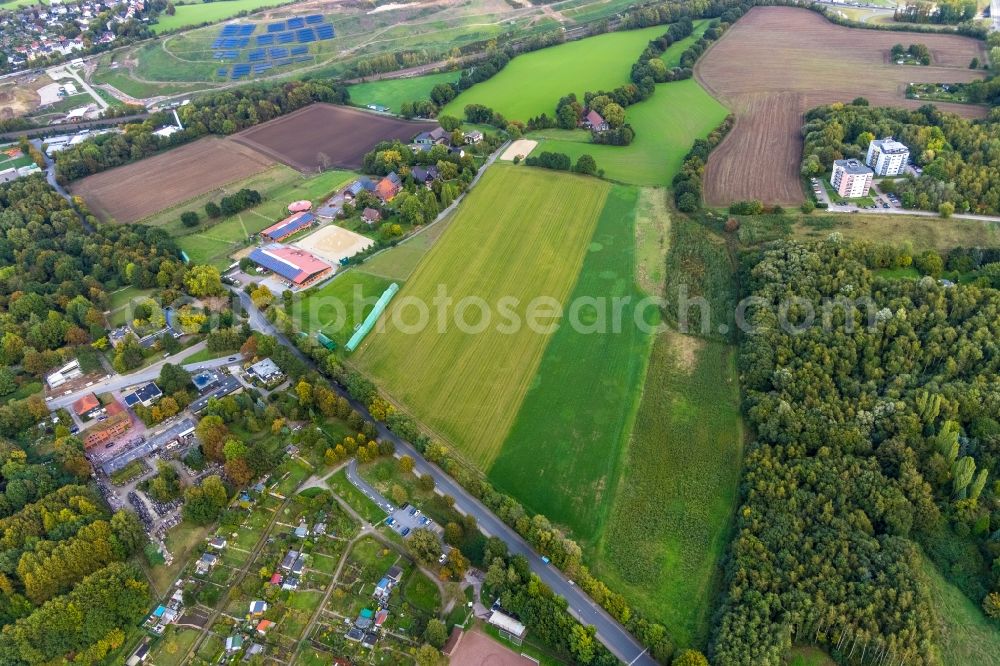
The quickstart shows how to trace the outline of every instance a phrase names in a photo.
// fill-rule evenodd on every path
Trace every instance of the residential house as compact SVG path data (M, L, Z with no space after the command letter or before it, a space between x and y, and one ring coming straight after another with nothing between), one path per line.
M362 220L370 225L374 224L382 220L381 213L377 210L366 206L362 214Z
M370 632L365 634L364 638L361 641L361 646L367 648L372 649L376 644L378 639L378 635Z
M379 181L376 186L375 195L384 203L391 201L399 192L401 188L399 184L394 182L387 176Z
M263 645L253 642L251 642L247 649L243 658L243 662L248 662L256 656L263 654L265 649Z
M369 178L362 178L353 182L345 191L345 197L352 199L357 197L361 191L374 191L376 186Z
M256 627L257 633L263 636L267 634L267 631L275 624L272 621L264 619L259 622Z
M298 589L300 582L300 578L294 575L290 575L289 577L285 579L280 588L284 591L294 591Z
M471 130L464 133L464 139L467 144L477 144L481 142L484 138L483 132L476 130Z
M211 571L218 564L218 557L214 554L205 552L196 564L196 575L203 575Z
M397 565L393 565L385 574L385 579L389 580L393 584L398 584L400 581L403 573L403 569Z
M308 535L309 529L307 524L303 522L298 525L294 530L294 534L296 538L303 539Z
M392 584L387 578L383 577L376 586L373 596L380 600L386 599L389 595L391 590Z
M582 123L584 127L590 129L595 132L602 132L609 129L609 125L600 114L593 110L589 110L585 115Z
M209 541L209 547L216 550L224 550L227 546L227 541L225 538L216 536Z
M124 395L123 399L127 407L132 408L140 404L145 407L149 408L162 397L162 390L153 382L149 382Z
M318 522L313 528L312 532L314 536L322 536L326 535L326 524L322 522Z
M270 580L270 584L277 586L281 585L283 581L283 578L281 574L276 572L272 576Z
M280 568L286 571L290 571L298 559L300 554L299 551L293 550L289 550L281 561Z
M249 614L252 616L260 616L268 610L268 605L265 601L259 600L255 600L250 603L249 608Z
M383 608L378 611L375 616L374 621L374 627L381 627L384 623L388 617L388 610Z
M267 385L278 382L284 378L283 373L271 358L266 358L248 367L245 373L253 378L257 379Z
M356 627L351 629L347 632L346 637L349 641L360 642L364 636L364 631Z
M243 643L243 639L242 635L237 634L226 638L225 648L226 652L230 654L237 652L242 649Z
M360 611L358 618L354 622L356 628L364 630L371 626L374 616L374 612L369 609L365 608Z
M433 130L419 133L414 139L413 143L419 145L448 145L450 142L450 133L439 126Z
M101 404L96 395L92 393L88 393L73 403L72 408L74 413L81 419L89 419L97 416L101 408Z

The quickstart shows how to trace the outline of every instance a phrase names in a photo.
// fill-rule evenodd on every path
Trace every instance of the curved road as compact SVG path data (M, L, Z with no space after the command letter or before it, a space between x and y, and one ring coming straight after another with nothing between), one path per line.
M442 470L428 461L408 442L393 432L383 423L375 420L364 405L349 395L345 388L330 379L329 384L336 393L348 400L352 407L375 426L379 438L393 442L397 453L410 456L414 461L414 472L421 474L428 474L433 478L438 489L454 498L456 508L475 517L481 530L489 536L496 536L506 543L510 553L524 556L533 572L557 594L567 600L570 613L583 624L595 626L597 638L619 659L627 664L652 666L657 663L632 635L555 567L542 561L542 557L516 532ZM276 338L312 369L319 371L318 367L296 347L254 307L248 295L241 290L233 290L238 296L252 328Z

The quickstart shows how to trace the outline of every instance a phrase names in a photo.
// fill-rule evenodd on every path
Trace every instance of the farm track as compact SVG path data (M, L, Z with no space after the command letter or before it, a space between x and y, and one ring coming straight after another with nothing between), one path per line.
M709 205L725 205L735 200L754 198L770 203L799 204L805 199L799 183L802 117L806 110L817 106L864 96L873 104L917 108L925 102L906 99L905 90L909 82L966 82L984 78L983 72L967 69L971 57L986 57L981 42L955 35L883 32L837 26L811 10L788 7L757 7L751 10L702 56L694 70L699 83L738 117L730 134L709 158L705 174L704 196ZM934 60L931 66L901 66L890 62L888 54L893 44L910 40L927 44ZM985 106L937 103L938 108L972 118L985 116Z

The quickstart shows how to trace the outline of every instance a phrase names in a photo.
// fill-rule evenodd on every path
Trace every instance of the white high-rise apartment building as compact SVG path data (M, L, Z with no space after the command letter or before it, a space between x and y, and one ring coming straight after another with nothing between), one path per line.
M895 176L903 173L909 159L909 150L905 145L889 137L884 139L877 139L870 142L865 162L874 172L875 176Z

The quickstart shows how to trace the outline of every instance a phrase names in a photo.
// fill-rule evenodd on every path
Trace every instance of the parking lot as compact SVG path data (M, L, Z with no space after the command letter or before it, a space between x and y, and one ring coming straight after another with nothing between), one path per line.
M439 529L433 520L423 515L419 509L418 509L407 504L394 510L385 520L385 524L405 538L414 530L420 528L424 528L438 531Z

